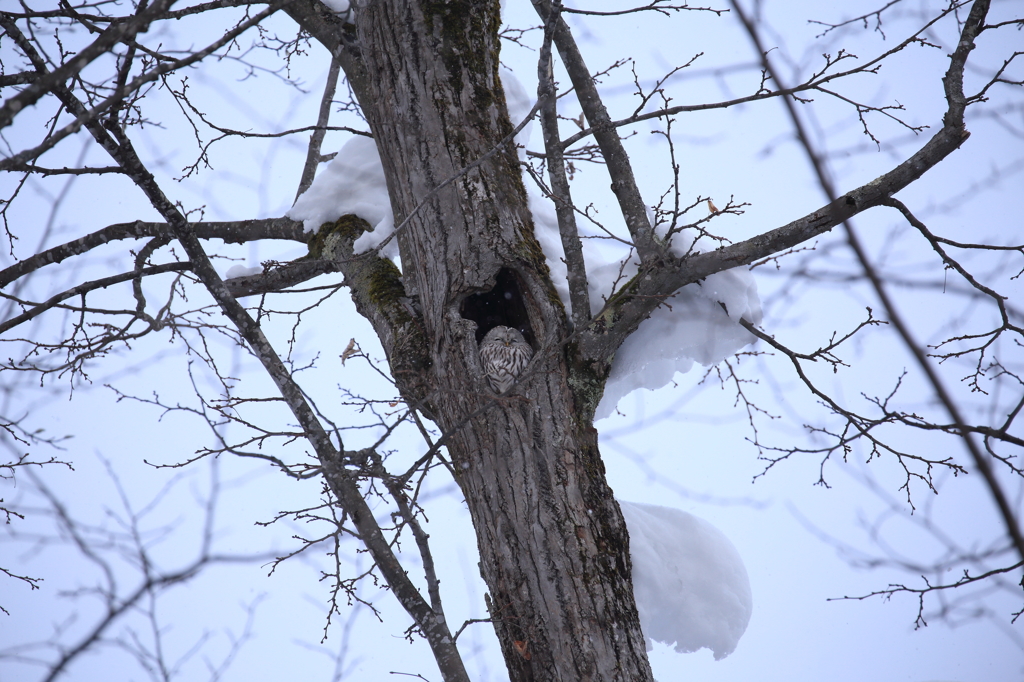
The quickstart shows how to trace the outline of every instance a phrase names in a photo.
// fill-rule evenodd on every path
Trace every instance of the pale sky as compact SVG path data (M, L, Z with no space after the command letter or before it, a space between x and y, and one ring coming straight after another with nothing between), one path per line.
M913 482L914 514L910 516L901 469L890 455L868 463L862 450L821 465L820 454L796 455L764 474L745 411L726 377L724 387L699 364L664 389L631 393L618 404L619 413L597 423L610 485L619 499L678 508L710 522L733 543L747 568L754 600L750 625L732 655L716 662L708 650L686 655L657 644L650 658L659 681L983 682L1024 679L1024 632L1009 621L1022 605L1017 573L988 589L925 599L926 627L915 630L915 598L848 600L897 583L917 586L933 564L961 551L983 551L1001 542L999 520L978 475L935 475L939 496ZM198 408L193 384L210 394L217 388L208 370L159 333L97 362L69 401L67 381L2 376L6 414L29 413L28 424L55 436L72 435L54 455L75 465L44 467L38 478L66 502L73 518L118 532L126 547L125 508L104 462L117 474L159 568L172 571L194 559L200 545L211 481L219 481L219 502L212 520L214 552L282 555L298 546L292 535L324 536L326 524L285 521L264 528L277 512L318 506L322 482L289 480L263 461L222 456L173 470L149 467L183 461L217 442L201 418L118 396ZM62 680L148 679L127 655L129 625L145 640L157 626L182 678L200 681L230 655L233 640L244 639L222 680L332 679L335 652L344 650L344 680L384 680L396 671L440 679L425 643L402 641L409 621L391 595L364 581L359 595L379 609L382 622L365 607L342 607L322 643L329 589L319 572L330 569L329 546L319 546L271 571L266 561L214 567L129 616L109 633L124 642L76 660ZM776 101L680 116L673 125L684 204L699 196L750 203L742 216L726 216L711 228L735 241L784 224L825 203ZM722 100L752 93L760 82L753 51L728 15L682 14L574 19L584 54L593 72L632 56L643 86L702 51L705 55L665 86L675 105ZM164 128L148 127L135 143L172 198L216 221L281 216L291 206L305 154L305 134L253 143L225 140L211 147L211 168L175 183L196 154L190 131L166 97L157 92ZM75 601L61 591L105 583L103 572L68 545L43 542L56 528L29 476L19 474L17 482L0 481L0 499L27 509L0 537L5 567L45 579L38 591L0 577L0 653L66 629L70 645L85 636L100 612L89 594ZM944 105L940 80L952 34L946 25L930 38L944 48L912 47L877 76L860 76L846 90L872 104L903 103L910 124L932 126L916 137L888 121L869 119L884 145L878 152L849 110L816 93L811 128L831 154L830 167L840 192L870 180L919 148L939 124ZM1024 144L995 118L968 118L972 138L955 155L898 196L936 232L962 241L1024 242L1018 202ZM856 270L838 228L817 242L818 248L754 270L768 332L806 352L882 309L863 285L843 278ZM297 377L320 408L339 424L368 424L373 420L346 406L342 389L373 398L390 398L385 383L360 360L338 360L351 338L375 360L384 354L343 291L305 314L291 354L297 366L317 362ZM265 133L314 123L328 64L316 45L291 66L305 94L267 75L245 80L241 65L228 61L190 71L191 94L221 124ZM941 264L889 209L876 209L852 221L874 257L906 280L895 291L899 306L924 344L973 327L981 316L951 284L946 292L920 283L943 281ZM27 235L14 248L20 258L38 249L30 226L51 226L50 246L117 222L156 219L135 187L106 177L31 182L11 210L11 223ZM455 485L438 469L426 486L425 503L450 626L485 616L473 531ZM886 35L849 33L824 46L810 42L822 29L806 19L839 20L876 8L863 2L828 11L816 2L767 5L765 39L783 73L813 70L822 52L846 47L862 59L890 48L906 35L912 20L887 22ZM861 394L886 396L906 367L903 409L933 409L907 354L889 329L872 328L840 353L851 369L812 368L816 381L850 404L866 410ZM747 396L778 419L756 417L760 436L768 445L821 445L803 426L829 424L782 357L744 357L739 364ZM41 271L29 289L39 299L79 281L125 268L124 245L114 245L84 260ZM627 142L644 194L653 204L671 181L665 144L645 122ZM508 679L489 624L470 625L458 641L474 681ZM223 373L238 378L238 394L267 395L273 390L253 361L220 338L211 343ZM272 243L238 247L213 243L220 270L301 256L304 246ZM617 227L604 170L580 163L574 196ZM633 112L633 77L627 63L602 82L614 120ZM53 650L19 648L20 661L0 660L0 681L18 682L43 679L28 659L53 657ZM1014 301L1022 284L1009 278L1024 265L1011 256L971 261L982 273L1007 268L990 282ZM536 52L506 44L501 58L531 92L536 82ZM413 428L402 427L388 445L394 467L414 460L426 449ZM131 592L140 581L139 569L121 546L107 549L120 591ZM979 64L999 65L1019 35L1008 28L977 48ZM914 434L892 436L903 447L935 447L968 464L952 441ZM263 322L279 352L286 352L293 319L281 315ZM508 3L506 21L520 27L537 23L528 2ZM272 307L297 310L319 299L315 293L269 298ZM966 397L963 366L943 365L946 386ZM374 443L379 427L344 433L348 450ZM257 416L274 429L292 424L282 411L268 405ZM367 564L350 540L341 551L353 576ZM34 132L19 119L6 141L19 151ZM295 461L303 459L304 448L275 443L265 451ZM61 334L58 317L43 315L32 329L34 334ZM53 155L75 164L83 144L70 139ZM207 37L198 32L160 38L198 46ZM94 306L126 301L123 292L89 298ZM1004 364L1020 367L1021 349L1005 346ZM331 132L323 150L339 150L349 136ZM290 36L291 21L281 16L267 24ZM85 159L96 166L109 163L93 145ZM1008 490L1021 511L1021 485L1007 479ZM338 114L331 123L364 127L354 116ZM995 89L992 110L1002 106L1009 89ZM574 118L580 112L564 97L562 114ZM185 305L195 309L209 301L197 293ZM996 412L1015 396L996 394ZM1016 9L1002 2L991 20ZM803 266L813 279L788 279ZM941 578L955 581L964 564ZM530 149L541 149L536 128Z

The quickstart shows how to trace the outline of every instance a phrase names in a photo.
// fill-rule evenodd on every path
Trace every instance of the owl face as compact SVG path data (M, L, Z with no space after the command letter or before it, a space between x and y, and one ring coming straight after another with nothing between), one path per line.
M485 336L481 344L487 344L492 343L507 346L511 346L517 343L526 343L524 338L520 332L515 328L504 326L498 326L491 329Z

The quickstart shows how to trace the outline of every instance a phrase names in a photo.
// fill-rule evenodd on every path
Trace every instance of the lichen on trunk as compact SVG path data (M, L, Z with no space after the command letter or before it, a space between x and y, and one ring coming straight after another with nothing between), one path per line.
M651 676L632 592L628 540L623 518L606 480L591 417L608 369L576 362L564 308L555 291L533 228L515 148L509 144L444 188L437 187L486 155L512 131L499 76L499 2L420 3L391 0L360 8L355 18L367 88L357 93L378 145L397 223L405 292L418 300L418 321L429 356L423 374L433 419L441 428L475 527L494 625L512 680L650 680ZM514 279L536 356L526 374L509 395L495 396L482 375L477 349L481 326L464 315L466 298L491 291L500 279Z

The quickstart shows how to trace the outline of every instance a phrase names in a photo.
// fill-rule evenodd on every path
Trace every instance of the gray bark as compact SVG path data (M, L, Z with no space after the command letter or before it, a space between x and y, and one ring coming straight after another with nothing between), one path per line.
M397 222L409 221L399 234L404 295L417 299L426 357L410 402L422 404L448 436L447 445L476 530L491 614L512 680L649 680L651 675L632 592L627 530L607 482L589 415L572 389L564 339L569 332L563 306L554 291L540 246L535 240L516 153L510 145L431 197L437 186L483 156L512 131L498 74L498 2L412 3L397 1L372 3L356 12L357 38L366 90L356 90L381 154ZM476 323L461 316L465 297L491 289L501 268L514 272L528 316L528 334L537 352L528 374L509 395L498 399L488 387L479 365ZM393 366L401 354L392 347L388 354ZM426 196L431 198L419 211L413 212Z

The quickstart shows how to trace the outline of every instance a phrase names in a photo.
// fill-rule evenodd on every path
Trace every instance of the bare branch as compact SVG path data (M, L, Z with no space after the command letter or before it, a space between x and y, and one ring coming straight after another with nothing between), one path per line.
M717 102L673 106L645 113L637 113L627 118L609 123L613 128L623 127L651 119L667 117L681 113L705 111L730 108L741 104L780 97L784 99L806 92L818 91L854 105L860 115L867 111L880 111L884 113L893 107L873 107L853 101L823 87L827 84L857 74L876 73L880 64L893 55L912 45L924 43L921 37L936 23L966 3L956 3L939 13L910 36L897 45L853 68L842 71L830 72L834 65L854 56L841 50L837 56L823 55L825 63L817 72L812 74L801 85L787 86L773 77L766 71L758 88L754 94ZM595 134L595 127L592 122L592 127L584 129L563 141L563 146L568 147L585 138ZM902 120L886 114L905 127L916 132L915 127L908 125ZM769 79L775 83L775 89L767 89L766 84Z
M14 301L24 306L33 305L31 309L6 321L0 323L0 334L36 317L47 310L56 307L62 302L73 297L82 296L91 291L108 287L118 283L134 280L143 276L150 276L170 272L182 272L190 270L190 263L169 263L86 282L55 295L43 303L33 304L20 300L11 295L0 293L0 297Z
M642 262L652 264L664 259L664 248L658 241L647 215L646 206L639 192L628 156L600 96L593 78L583 59L568 27L559 15L560 7L554 6L546 0L533 0L533 4L541 19L553 25L553 38L576 92L584 113L593 128L595 138L600 146L612 180L612 190L617 199L625 222Z
M323 274L341 271L341 266L335 261L320 259L307 259L282 264L269 262L264 265L265 273L224 280L226 285L233 296L239 298L255 295L281 291Z
M313 181L316 171L321 161L321 147L330 118L331 106L341 70L341 64L338 59L332 58L323 95L321 101L316 128L309 142L306 159L302 172L296 194L296 199L309 188Z
M140 8L140 13L103 31L91 45L77 52L74 59L49 73L39 75L31 84L16 95L5 100L0 110L0 128L8 127L18 113L33 105L43 96L81 71L94 60L106 54L111 47L120 42L133 39L136 34L147 30L151 22L155 20L173 4L173 0L155 0L151 6ZM8 16L0 16L0 24L12 35L13 20Z
M551 50L551 41L557 13L561 8L560 0L556 0L545 27L545 35L538 65L538 101L541 106L540 115L544 137L546 160L562 245L566 260L572 317L575 326L583 327L590 317L591 311L585 263L575 220L575 213L558 131L557 106Z
M971 437L960 409L946 389L921 347L913 337L904 319L898 312L880 277L870 261L854 230L844 218L843 222L848 242L887 313L889 319L954 423L976 467L982 474L1019 556L1024 558L1024 536L1013 509L986 456ZM963 73L969 54L975 47L975 40L982 31L990 0L975 0L966 21L962 25L960 39L950 59L950 65L943 80L948 107L943 119L943 129L929 143L926 148L947 131L961 133L961 139L965 139L964 112L968 102L963 90ZM834 205L838 199L823 164L790 100L785 97L784 102L800 141L816 173L820 185ZM782 83L773 71L772 66L760 42L759 34L736 1L732 0L732 5L762 57L765 68L777 83ZM891 197L892 192L874 205L883 204Z
M101 245L120 240L174 236L166 223L154 223L138 221L131 223L120 223L109 226L73 241L40 252L0 271L0 288L47 265L59 263L70 257L83 254ZM304 232L302 223L286 218L273 219L191 223L198 238L206 239L219 239L231 243L241 243L269 239L277 239L306 242L309 236Z
M14 23L4 15L0 15L0 23L32 60L40 74L50 74L45 80L47 90L52 90L75 116L75 120L52 132L37 146L20 152L0 161L0 170L8 170L36 158L68 136L77 132L83 125L91 129L95 138L100 134L93 130L99 117L111 108L119 104L126 93L131 93L173 71L183 68L200 61L236 39L239 35L277 11L289 1L279 0L265 10L243 22L203 49L190 53L187 57L158 65L148 72L136 76L119 91L88 110L78 99L69 97L70 91L63 84L64 80L45 70L45 65L41 59L30 57L34 50ZM11 98L0 110L0 127L5 127L25 105ZM86 65L81 54L66 66L71 70L78 70ZM161 0L161 6L169 6L171 0ZM44 81L41 77L31 87L37 87ZM124 31L111 31L115 37L122 35ZM33 101L43 94L41 90ZM147 14L147 20L153 19Z
M966 568L961 577L954 582L934 585L922 574L921 579L924 583L924 587L911 587L901 584L890 584L888 588L874 591L860 596L847 596L835 598L828 598L828 601L840 601L847 600L862 601L876 596L888 599L897 594L912 594L918 597L918 611L915 623L915 629L928 625L924 615L924 599L926 595L958 588L1012 572L1024 567L1024 560L1013 565L990 570L973 576Z

